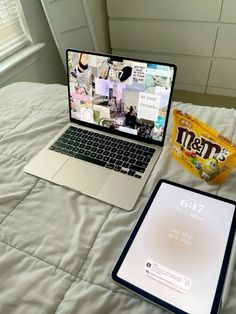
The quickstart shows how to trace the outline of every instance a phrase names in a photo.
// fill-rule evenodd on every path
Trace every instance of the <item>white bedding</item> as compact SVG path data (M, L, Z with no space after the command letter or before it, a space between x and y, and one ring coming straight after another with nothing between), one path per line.
M110 278L111 271L154 186L161 177L229 198L236 200L236 168L222 185L208 185L190 174L170 156L170 137L172 121L171 116L168 129L166 142L162 153L133 211L128 212L32 176L23 172L24 165L68 122L67 91L66 86L31 83L16 83L0 90L0 251L0 314L69 313L97 314L118 313L126 314L164 313L164 311L117 285ZM175 105L203 120L236 142L236 111L224 109L196 106L189 104L175 103ZM236 314L236 270L235 268L228 300L222 314Z

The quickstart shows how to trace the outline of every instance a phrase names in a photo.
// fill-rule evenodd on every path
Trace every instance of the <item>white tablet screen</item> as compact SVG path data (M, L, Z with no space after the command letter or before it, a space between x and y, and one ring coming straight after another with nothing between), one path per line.
M186 312L200 314L210 313L217 286L235 209L235 205L166 183L162 183L122 263L117 274L118 277L162 300Z

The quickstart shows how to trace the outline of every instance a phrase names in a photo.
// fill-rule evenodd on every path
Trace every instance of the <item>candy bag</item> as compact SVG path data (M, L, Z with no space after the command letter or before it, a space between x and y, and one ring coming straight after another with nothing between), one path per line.
M172 132L172 155L187 169L192 173L209 183L219 183L223 182L225 178L232 170L236 163L236 145L230 140L223 135L191 115L180 110L174 109L173 114L174 120L174 124Z

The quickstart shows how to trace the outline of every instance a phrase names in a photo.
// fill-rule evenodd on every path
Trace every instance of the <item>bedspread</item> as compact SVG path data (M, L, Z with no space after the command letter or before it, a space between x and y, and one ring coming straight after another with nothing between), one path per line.
M30 175L23 172L24 166L68 121L67 87L59 85L50 85L34 83L15 83L0 90L0 256L0 313L8 314L71 313L99 314L116 313L140 314L149 313L164 313L163 310L140 298L112 281L110 275L114 265L129 235L158 180L164 178L228 198L236 200L236 168L222 185L208 185L188 172L170 156L170 152L172 117L170 117L166 141L161 155L133 210L128 212L81 194ZM197 106L189 104L175 103L173 105L185 110L211 125L236 143L236 110ZM235 269L227 303L221 313L236 314L236 269Z

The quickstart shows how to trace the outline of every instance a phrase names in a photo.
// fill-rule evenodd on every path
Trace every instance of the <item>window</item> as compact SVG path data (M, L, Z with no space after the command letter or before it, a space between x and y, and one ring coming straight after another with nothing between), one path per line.
M7 57L23 47L31 43L31 39L25 23L21 6L19 0L0 0L0 60L1 60Z

